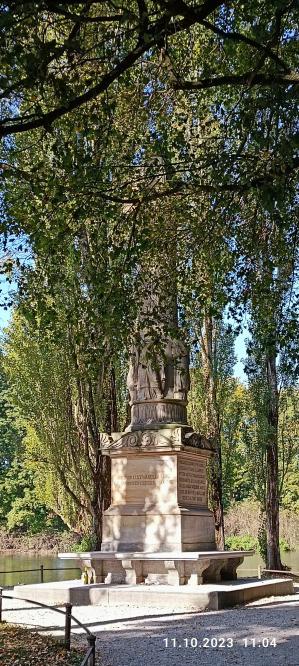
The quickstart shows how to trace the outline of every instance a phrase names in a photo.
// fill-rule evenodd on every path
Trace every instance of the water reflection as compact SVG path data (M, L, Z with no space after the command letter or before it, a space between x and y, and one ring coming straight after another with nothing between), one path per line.
M259 564L263 569L265 565L259 555L255 555L251 557L245 558L243 563L238 569L238 577L256 577ZM283 563L290 567L292 571L297 572L299 571L299 551L281 553L281 558Z
M19 584L40 583L40 565L43 564L45 569L57 568L60 570L54 571L44 571L44 582L75 579L80 577L80 570L66 570L67 567L76 567L78 563L74 560L61 560L55 556L34 554L15 554L0 554L0 586L11 586ZM1 572L10 572L14 570L23 570L26 569L36 569L39 571L31 572L10 574Z

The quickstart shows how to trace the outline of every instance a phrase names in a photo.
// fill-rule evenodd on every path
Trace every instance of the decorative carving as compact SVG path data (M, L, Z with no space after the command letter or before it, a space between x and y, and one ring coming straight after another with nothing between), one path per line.
M184 444L195 448L204 449L213 451L213 449L212 442L206 438L197 433L193 432L189 432L191 433L186 433L184 439Z
M100 435L100 448L104 450L109 448L109 447L113 441L111 436L104 432L101 432Z
M158 442L157 434L155 432L151 431L144 431L139 438L139 442L138 445L142 448L150 447L154 447Z
M166 447L180 447L185 445L200 449L213 450L211 442L197 433L193 432L185 432L183 428L178 427L173 429L153 430L148 429L144 430L138 430L122 434L117 440L113 440L107 433L101 433L101 448L105 451L123 449L131 449L129 448L140 449Z
M182 432L181 428L177 428L173 430L172 431L169 438L171 445L177 446L182 444Z
M132 405L131 414L131 424L135 426L163 423L186 423L187 416L186 413L186 406L179 402L162 401L160 402L139 402Z
M154 399L163 399L163 390L165 382L164 365L155 358L156 364L154 367L154 362L149 360L149 354L146 346L145 346L141 351L135 350L130 356L130 365L127 380L127 384L129 391L131 404L137 401L144 401Z
M189 356L187 348L181 340L170 340L166 347L165 384L164 397L180 400L185 402L187 400L187 396L190 386L189 363Z

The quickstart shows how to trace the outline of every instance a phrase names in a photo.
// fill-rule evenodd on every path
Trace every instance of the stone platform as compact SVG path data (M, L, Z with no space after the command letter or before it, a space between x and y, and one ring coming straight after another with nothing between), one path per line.
M293 580L284 578L267 580L241 579L229 583L205 584L194 588L186 586L146 585L114 585L98 584L84 585L78 580L39 584L15 586L13 593L16 598L33 600L52 605L61 605L68 602L80 606L84 605L115 606L127 605L151 608L160 608L193 611L217 610L227 607L249 602L263 597L288 595L293 593Z
M131 584L154 583L183 586L187 585L196 586L208 583L214 583L224 580L232 581L237 578L237 567L243 562L244 558L253 555L254 551L211 551L177 552L173 551L165 552L107 552L96 551L81 553L62 553L58 555L62 559L76 559L82 570L87 569L89 581L95 583L119 583Z

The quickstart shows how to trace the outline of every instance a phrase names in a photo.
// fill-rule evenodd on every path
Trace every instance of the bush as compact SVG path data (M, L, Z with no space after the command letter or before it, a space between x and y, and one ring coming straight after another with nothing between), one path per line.
M226 537L225 542L225 546L227 550L257 550L258 546L257 538L256 538L251 535L248 534L241 536L242 535Z
M80 542L78 543L73 544L71 548L71 552L87 552L92 551L96 549L96 537L93 535L87 535L82 538Z
M260 525L260 508L258 502L251 500L245 500L242 502L236 503L229 509L224 518L225 526L225 532L227 539L233 536L243 536L247 534L251 534L253 538L258 537ZM283 552L285 543L290 550L297 550L299 542L299 514L295 512L291 512L282 508L280 511L280 524L281 544Z
M295 548L290 545L286 539L282 538L279 541L280 546L280 550L283 552L289 552L295 550Z
M258 539L251 535L247 534L246 535L228 536L225 540L225 546L227 550L254 550L262 555L259 548ZM287 541L282 537L279 542L281 552L289 552L294 550Z

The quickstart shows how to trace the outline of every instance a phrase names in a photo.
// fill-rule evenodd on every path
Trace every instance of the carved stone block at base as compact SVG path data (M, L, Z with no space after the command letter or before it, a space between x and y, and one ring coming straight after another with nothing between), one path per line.
M112 484L112 504L104 514L102 552L119 551L125 552L132 551L182 551L215 550L214 521L213 516L207 505L207 478L206 465L211 451L184 444L185 431L181 428L169 429L153 432L127 433L110 447ZM140 448L136 448L138 442L142 443ZM124 445L119 446L119 440Z

